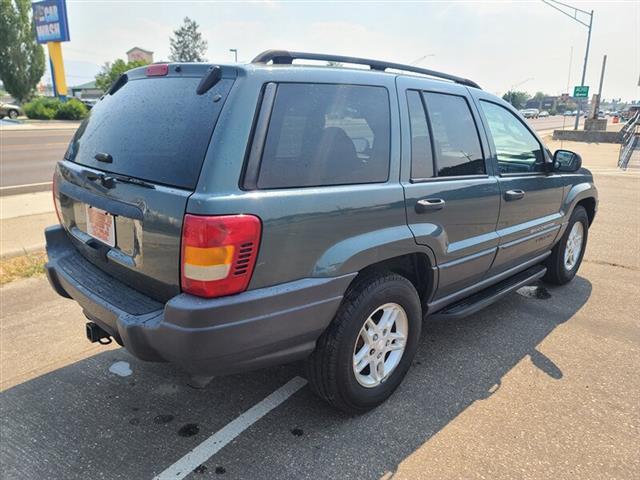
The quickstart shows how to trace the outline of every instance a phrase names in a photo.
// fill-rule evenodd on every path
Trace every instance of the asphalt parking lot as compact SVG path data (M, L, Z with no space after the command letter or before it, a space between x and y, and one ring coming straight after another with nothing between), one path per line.
M90 345L84 338L84 318L77 305L54 294L43 277L17 281L3 287L0 320L1 440L0 465L3 479L83 479L220 478L344 478L363 479L386 478L589 478L636 479L640 470L640 315L638 308L640 277L640 174L616 171L612 147L564 143L582 154L586 165L593 168L600 193L600 204L584 263L574 282L561 288L536 285L520 290L474 316L456 322L426 321L415 363L401 387L385 405L363 416L351 417L336 412L314 396L304 382L303 366L296 364L215 379L201 391L187 386L187 376L171 366L138 361L121 348ZM282 387L289 390L262 415L242 416ZM224 447L195 466L187 454L202 445L214 451L218 441Z

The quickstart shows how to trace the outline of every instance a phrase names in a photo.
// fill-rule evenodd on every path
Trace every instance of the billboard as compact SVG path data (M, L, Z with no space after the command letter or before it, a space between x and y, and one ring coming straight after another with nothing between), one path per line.
M35 21L36 35L38 43L43 44L51 42L62 42L70 40L68 26L66 4L65 0L45 0L32 3L34 23Z

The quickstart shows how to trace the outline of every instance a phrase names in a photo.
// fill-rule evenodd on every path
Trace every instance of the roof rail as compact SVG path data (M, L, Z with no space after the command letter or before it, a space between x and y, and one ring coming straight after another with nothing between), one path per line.
M460 84L480 89L479 85L471 80L432 70L403 64L392 63L376 60L354 57L326 54L287 51L283 50L268 50L261 53L254 58L251 63L267 63L271 61L275 64L292 64L293 60L298 59L329 61L345 63L367 65L373 70L384 71L391 69L417 73L447 80Z

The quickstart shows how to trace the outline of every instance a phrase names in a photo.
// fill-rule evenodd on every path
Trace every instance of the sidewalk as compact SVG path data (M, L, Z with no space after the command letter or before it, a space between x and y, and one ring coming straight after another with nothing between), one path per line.
M2 119L0 122L0 131L32 130L70 129L74 129L78 128L81 122L73 120L40 120L24 119L14 120Z
M43 232L45 227L58 223L53 204L51 191L40 192L9 196L0 198L0 258L5 258L18 256L44 249L44 236Z

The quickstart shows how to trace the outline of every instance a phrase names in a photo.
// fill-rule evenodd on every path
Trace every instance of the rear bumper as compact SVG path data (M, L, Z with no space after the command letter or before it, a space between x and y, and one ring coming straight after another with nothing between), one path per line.
M46 265L47 276L52 286L60 295L77 301L88 318L99 325L135 356L143 360L168 361L179 365L189 373L207 375L233 373L303 359L314 349L316 340L331 321L354 274L332 278L310 278L215 299L205 299L182 293L163 305L145 296L99 270L81 256L71 243L63 227L57 226L45 230L49 261Z

